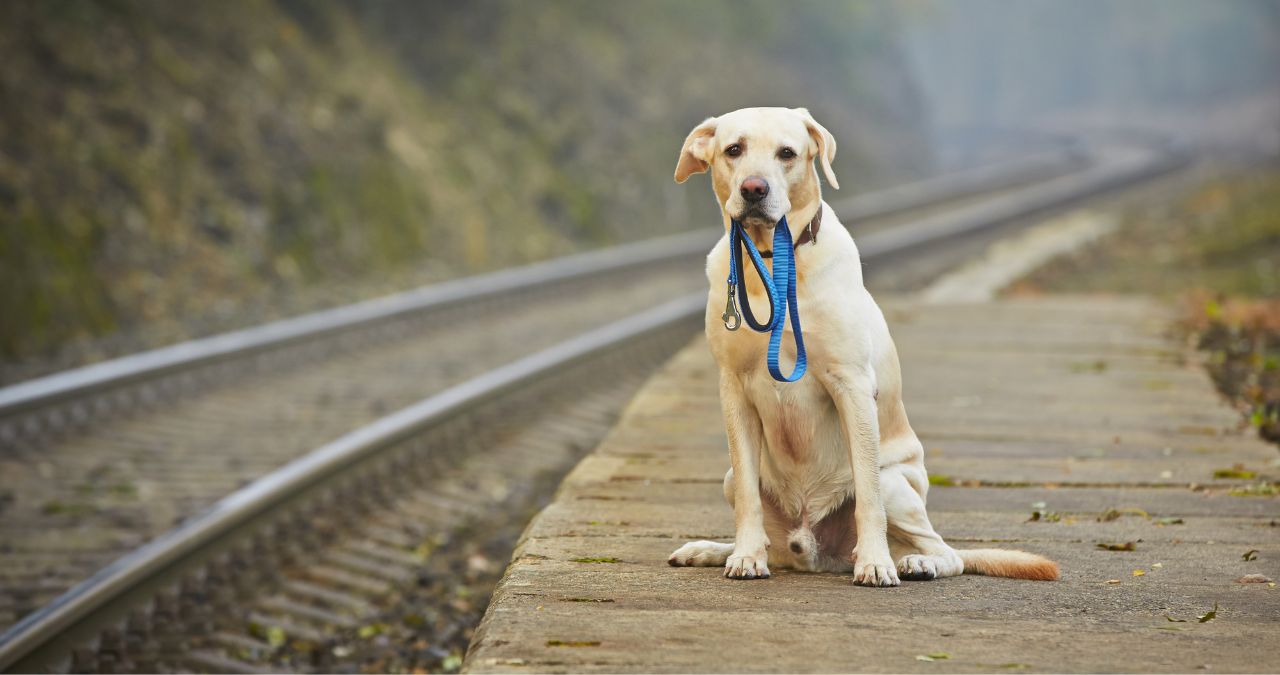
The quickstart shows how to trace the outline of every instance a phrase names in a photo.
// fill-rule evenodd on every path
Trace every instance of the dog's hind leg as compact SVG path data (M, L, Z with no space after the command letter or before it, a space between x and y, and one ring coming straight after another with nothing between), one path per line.
M671 554L667 563L672 566L694 566L717 567L723 566L735 547L732 543L721 543L704 540L687 542Z
M882 493L884 497L889 535L893 546L897 569L902 579L927 580L939 577L956 576L964 572L964 564L957 553L934 530L928 518L922 493L927 490L927 479L923 468L907 464L883 468L881 475Z
M686 543L671 554L668 559L668 564L672 566L723 566L733 551L734 544L700 540ZM734 507L733 469L729 468L723 480L723 492L726 500L730 507Z

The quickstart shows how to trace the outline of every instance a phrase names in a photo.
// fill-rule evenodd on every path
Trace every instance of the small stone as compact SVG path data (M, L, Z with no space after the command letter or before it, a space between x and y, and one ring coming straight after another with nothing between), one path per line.
M1273 580L1261 574L1253 573L1242 576L1234 581L1241 584L1262 583L1271 583Z

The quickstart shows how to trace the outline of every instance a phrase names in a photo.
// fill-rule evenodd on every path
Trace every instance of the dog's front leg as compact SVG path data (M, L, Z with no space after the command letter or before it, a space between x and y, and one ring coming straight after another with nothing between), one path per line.
M875 377L868 368L857 372L829 374L827 384L839 414L848 444L854 486L855 512L854 517L857 539L851 558L854 564L854 580L856 584L874 586L896 586L900 583L888 546L886 513L880 487L880 452Z
M768 578L767 551L770 543L765 531L760 479L760 454L763 441L758 414L747 398L741 377L732 373L721 373L720 393L733 471L733 500L736 533L733 553L726 559L724 575L736 579Z

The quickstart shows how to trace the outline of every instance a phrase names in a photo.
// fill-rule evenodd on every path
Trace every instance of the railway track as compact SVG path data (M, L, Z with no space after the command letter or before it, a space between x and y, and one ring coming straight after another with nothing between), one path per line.
M547 495L547 487L606 431L617 409L646 373L698 329L704 295L700 263L716 233L698 233L429 289L206 341L0 391L0 421L7 468L26 471L13 482L25 492L5 511L6 542L26 541L21 550L0 551L10 618L28 616L0 637L0 668L23 670L165 670L346 669L369 663L378 636L403 622L368 620L387 610L380 602L424 585L415 575L434 561L453 561L475 538L449 538L452 532L508 530ZM972 198L976 189L935 201L936 214L859 239L867 260L912 254L1015 218L1071 202L1173 168L1177 160L1154 154L1139 161L1106 163L1052 177L1000 196L947 210L947 201ZM445 632L465 646L466 616L420 620L436 642L402 663L449 659ZM49 605L45 599L99 568L99 572ZM188 517L246 483L250 483L195 517ZM685 295L644 314L633 310ZM140 543L177 522L177 527L147 545Z

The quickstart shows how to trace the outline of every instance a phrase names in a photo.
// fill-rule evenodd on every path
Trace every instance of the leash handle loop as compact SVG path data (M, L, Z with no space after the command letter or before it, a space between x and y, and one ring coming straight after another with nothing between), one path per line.
M731 251L729 285L731 291L736 287L738 301L737 305L746 324L757 332L765 332L771 329L778 316L776 305L777 294L772 280L768 274L763 259L739 221L732 221L731 238ZM741 283L739 277L743 268L742 249L744 242L757 274L765 286L770 306L769 319L763 323L757 320L751 308L745 283Z

